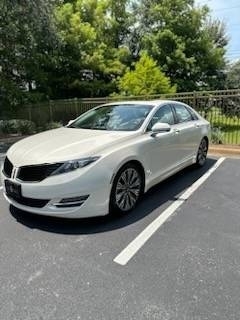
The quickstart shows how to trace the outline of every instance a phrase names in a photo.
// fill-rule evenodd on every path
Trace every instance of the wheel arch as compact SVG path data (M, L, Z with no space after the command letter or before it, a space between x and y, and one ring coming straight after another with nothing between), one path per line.
M199 146L198 144L196 151L196 155L197 157L198 150L201 143L203 139L205 139L207 143L207 147L209 147L209 139L207 135L203 135L200 140L199 142Z
M138 167L142 176L143 180L143 192L145 189L145 185L146 175L144 167L142 163L138 160L134 158L129 158L119 164L117 168L115 169L111 179L111 185L112 185L115 178L118 172L125 166L129 164L132 164Z
M209 146L209 140L208 136L205 136L201 139L205 139L207 143L207 146Z
M111 214L117 211L118 213L119 207L117 210L116 205L113 201L113 195L114 187L116 184L116 182L115 182L118 175L119 173L120 175L121 170L124 170L124 167L130 165L131 165L138 169L138 170L142 177L142 184L140 194L140 196L144 193L145 189L145 172L144 168L142 164L139 160L133 159L128 159L128 160L121 163L118 167L113 174L111 181L111 190L109 200L109 214ZM136 204L137 203L135 203L134 208Z

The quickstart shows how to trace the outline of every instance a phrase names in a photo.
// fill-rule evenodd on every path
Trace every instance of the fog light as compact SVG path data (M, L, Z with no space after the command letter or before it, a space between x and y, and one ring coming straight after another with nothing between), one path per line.
M64 208L71 207L80 206L88 199L89 195L83 195L85 196L80 196L68 198L64 198L59 202L54 204L54 206L60 208Z
M69 198L65 198L60 201L60 203L64 203L79 202L84 201L90 196L88 195L84 195L86 196L81 196Z

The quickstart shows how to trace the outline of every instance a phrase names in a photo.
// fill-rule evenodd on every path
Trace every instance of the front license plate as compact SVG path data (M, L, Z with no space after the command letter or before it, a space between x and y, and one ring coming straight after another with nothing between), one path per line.
M5 180L5 184L6 194L11 197L16 198L20 198L21 196L21 185L8 180Z

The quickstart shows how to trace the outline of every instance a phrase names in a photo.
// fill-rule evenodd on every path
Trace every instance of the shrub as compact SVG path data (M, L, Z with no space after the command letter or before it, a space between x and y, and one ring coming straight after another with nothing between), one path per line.
M12 119L10 120L4 120L0 121L0 132L4 134L23 134L23 135L27 134L31 134L35 133L36 129L36 126L34 122L28 120L18 119Z
M62 127L62 123L58 122L49 122L51 123L47 123L45 129L46 130L56 129L57 128Z
M60 122L55 122L53 121L37 127L37 132L42 132L48 130L56 129L61 127L64 125Z
M8 120L1 120L0 125L0 132L4 134L7 134L13 131L13 124Z
M222 129L218 127L214 127L213 129L212 127L211 138L211 142L214 144L223 144L224 137L224 133L220 130Z
M18 122L19 130L20 133L23 134L32 134L36 132L36 126L34 122L27 120L22 120Z

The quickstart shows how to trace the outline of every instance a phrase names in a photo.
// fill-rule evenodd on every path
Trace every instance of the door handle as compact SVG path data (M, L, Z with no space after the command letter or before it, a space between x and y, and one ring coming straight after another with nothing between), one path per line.
M198 128L201 126L199 124L195 124L195 127Z
M179 134L180 132L180 130L178 129L176 129L174 130L175 134Z

